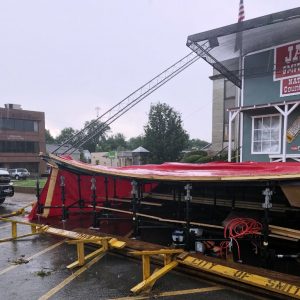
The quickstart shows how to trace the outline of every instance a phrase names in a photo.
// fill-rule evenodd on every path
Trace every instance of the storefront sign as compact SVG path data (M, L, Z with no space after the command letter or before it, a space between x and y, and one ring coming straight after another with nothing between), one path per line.
M280 97L296 95L300 94L300 41L298 41L293 43L277 47L274 50L274 66L273 81L280 81Z
M275 48L275 63L274 80L279 80L284 78L288 78L300 75L300 42L295 42L297 43L290 44Z
M284 96L295 95L300 93L300 76L296 77L287 79L282 79L281 82L281 97Z

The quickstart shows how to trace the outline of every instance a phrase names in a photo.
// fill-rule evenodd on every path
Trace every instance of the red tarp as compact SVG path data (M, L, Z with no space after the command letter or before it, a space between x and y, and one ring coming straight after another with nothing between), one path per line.
M41 194L40 202L47 206L61 206L62 202L61 197L60 177L65 176L65 191L66 207L79 200L80 196L78 181L78 176L74 171L87 175L80 175L80 183L81 197L85 202L85 206L92 203L91 174L100 175L96 177L96 188L97 202L100 203L105 200L105 177L108 177L108 197L115 197L115 191L118 198L131 198L131 180L135 179L177 181L220 181L233 180L237 181L246 180L266 180L295 179L300 178L300 164L297 162L278 163L250 162L239 163L217 162L202 164L172 163L166 163L159 165L153 165L131 166L116 168L91 165L73 160L69 157L57 157L51 154L49 162L59 167L58 174L54 177L52 173L52 183L50 183L50 176ZM44 217L53 216L59 216L62 212L62 208L52 208L44 211ZM29 216L32 220L36 215L36 205ZM144 186L147 193L153 187L149 184ZM72 208L71 212L78 211L80 208ZM115 178L115 188L113 178ZM90 208L85 208L85 210L90 210Z
M166 180L187 180L191 181L208 180L231 180L235 178L238 180L244 177L248 177L244 180L259 179L276 179L279 177L285 178L286 177L300 178L300 162L271 162L245 162L241 163L227 162L214 162L202 164L178 163L166 163L159 165L151 165L131 166L116 168L87 164L73 160L68 157L60 158L51 155L54 161L62 162L82 170L88 170L96 173L135 178Z

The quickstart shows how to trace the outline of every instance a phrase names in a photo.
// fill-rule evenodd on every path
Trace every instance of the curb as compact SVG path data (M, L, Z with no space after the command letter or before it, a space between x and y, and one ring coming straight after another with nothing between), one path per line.
M36 191L35 187L22 187L14 186L14 191L18 193L20 193L35 194L36 192Z

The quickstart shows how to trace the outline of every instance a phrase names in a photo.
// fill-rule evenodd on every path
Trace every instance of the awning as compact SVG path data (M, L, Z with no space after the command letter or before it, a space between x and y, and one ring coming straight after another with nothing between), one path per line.
M272 46L286 43L300 39L300 8L296 8L260 17L199 33L188 36L186 45L190 48L236 85L241 87L241 79L243 75L239 70L239 58L251 52L268 48Z

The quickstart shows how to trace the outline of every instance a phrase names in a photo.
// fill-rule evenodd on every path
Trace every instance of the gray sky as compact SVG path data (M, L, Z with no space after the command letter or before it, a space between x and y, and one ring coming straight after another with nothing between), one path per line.
M65 127L82 128L85 121L96 117L96 107L100 107L100 114L125 97L137 88L191 51L185 45L188 35L237 22L239 0L218 0L212 1L190 0L28 0L0 0L0 29L1 43L0 54L0 105L7 103L21 104L23 109L44 111L46 116L46 127L55 136ZM151 103L165 102L181 113L185 128L192 138L211 140L211 106L212 84L208 77L212 72L211 67L202 60L199 60L114 123L112 133L122 132L127 138L142 134ZM244 0L246 20L252 18L279 11L297 7L299 0Z

